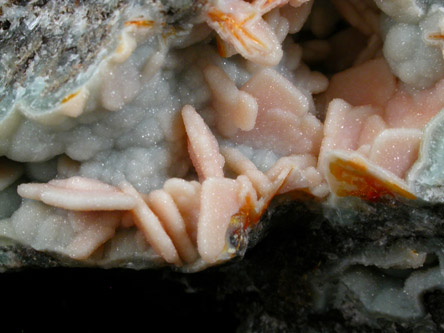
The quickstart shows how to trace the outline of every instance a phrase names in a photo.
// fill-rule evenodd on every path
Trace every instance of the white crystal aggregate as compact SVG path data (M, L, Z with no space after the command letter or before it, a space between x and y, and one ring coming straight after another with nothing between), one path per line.
M386 14L391 17L393 17L397 21L401 23L418 23L422 19L425 14L425 8L424 1L412 0L397 0L393 1L375 0L375 4Z
M435 40L433 36L442 33L442 28L444 25L444 12L439 0L424 14L419 16L417 22L411 22L411 20L387 20L383 27L383 35L385 36L384 45L384 54L393 72L403 81L412 86L419 88L430 87L440 79L444 74L444 63L442 51L443 45L443 41L439 39ZM403 6L405 12L410 11L407 3L405 8ZM414 7L418 9L418 13L422 12L420 7ZM399 13L403 13L403 11L395 11ZM398 1L403 3L408 1ZM389 16L392 11L388 11ZM410 1L412 4L416 1Z
M266 1L218 0L206 2L194 22L179 31L162 25L151 12L140 14L134 6L134 17L126 21L115 50L103 59L90 79L62 99L57 106L39 113L18 103L0 122L0 154L8 158L2 167L13 161L23 162L26 180L48 184L19 184L18 193L25 198L17 211L0 212L3 239L12 239L38 250L90 264L96 263L107 267L120 264L140 267L165 262L193 270L228 259L235 253L227 231L256 223L273 197L279 193L295 192L321 199L349 195L370 199L386 194L412 199L422 195L411 184L415 181L409 172L417 159L428 155L423 150L430 140L431 122L444 106L442 98L444 68L442 35L444 28L444 12L438 1L428 4L411 0L381 1L332 1L337 11L336 18L324 23L313 15L307 24L315 35L328 35L340 14L353 28L357 37L367 41L348 68L328 78L304 64L327 59L333 43L324 40L297 44L289 34L300 32L311 10L321 16L328 4L313 5L313 1ZM22 170L0 175L0 196L6 196L14 208L18 206L16 189ZM381 194L368 186L368 179L377 183ZM387 15L381 19L380 32L378 7ZM357 179L340 178L348 173Z

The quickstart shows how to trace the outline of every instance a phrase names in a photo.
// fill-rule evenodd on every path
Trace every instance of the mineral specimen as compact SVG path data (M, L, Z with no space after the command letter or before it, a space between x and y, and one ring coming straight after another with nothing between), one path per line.
M0 8L0 83L0 246L9 256L0 263L2 270L28 264L14 259L14 251L25 248L51 257L58 265L144 268L171 265L184 272L196 271L243 255L251 239L258 239L268 223L266 209L294 205L308 207L336 231L344 230L350 249L342 239L334 250L343 257L330 260L310 274L314 308L320 311L330 308L344 310L350 299L361 314L354 319L361 323L373 316L405 321L426 317L419 298L424 291L444 287L440 211L443 200L443 178L444 38L444 4L440 1L302 0L98 1L93 4L67 0L57 3L47 1L3 2Z

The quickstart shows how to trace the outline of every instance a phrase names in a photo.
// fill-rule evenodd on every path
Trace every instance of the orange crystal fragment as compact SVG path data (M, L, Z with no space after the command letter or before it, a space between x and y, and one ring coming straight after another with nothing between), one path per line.
M345 160L337 158L329 164L330 173L335 177L339 184L339 185L335 192L339 196L356 196L369 201L375 201L384 196L393 196L397 195L405 198L413 200L417 198L410 192L404 189L390 180L380 178L370 172L365 164L355 160Z

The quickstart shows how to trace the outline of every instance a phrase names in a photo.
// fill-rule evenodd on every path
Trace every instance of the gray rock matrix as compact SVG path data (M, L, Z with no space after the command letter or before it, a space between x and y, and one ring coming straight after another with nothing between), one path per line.
M296 205L272 209L263 219L263 229L256 231L258 240L269 230L271 235L241 261L193 275L182 275L170 272L157 272L151 275L162 274L172 281L180 281L195 293L209 293L211 300L231 308L227 313L237 319L241 332L438 332L444 330L444 280L442 272L444 268L444 211L442 205L413 204L389 200L376 203L345 199L338 202L335 209L319 205L309 206ZM38 0L34 1L0 1L0 117L7 113L10 106L20 102L37 109L52 107L74 86L80 85L88 79L88 69L96 66L115 46L116 36L122 28L127 8L135 4L152 8L158 15L158 21L173 26L180 26L192 20L202 5L200 1L185 0L141 1L90 1L73 0L53 1ZM15 245L3 245L0 249L0 268L13 270L28 267L40 267L73 266L74 262L61 262L49 255ZM411 250L424 261L417 267L407 267L403 261L404 251ZM36 87L35 77L47 77L42 87ZM220 285L207 285L208 279L215 279ZM188 297L186 293L179 293L176 299ZM172 282L158 281L163 288ZM19 274L34 274L31 270Z

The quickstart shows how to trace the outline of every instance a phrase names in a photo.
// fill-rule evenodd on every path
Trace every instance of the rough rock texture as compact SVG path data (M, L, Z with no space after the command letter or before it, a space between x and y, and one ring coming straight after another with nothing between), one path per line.
M52 220L51 213L64 214L51 207L49 215L39 214L43 227L33 229L38 223L28 223L32 227L21 233L32 238L38 233L37 249L41 242L46 253L13 243L5 236L0 239L0 270L11 270L0 276L0 290L8 311L2 315L7 319L19 308L23 318L50 316L62 318L76 326L78 316L105 310L105 315L84 331L114 327L116 321L123 320L128 330L143 323L146 330L160 323L164 328L232 331L253 332L437 332L444 329L444 273L444 206L393 197L369 197L369 202L357 198L329 196L331 200L323 203L305 200L291 204L275 202L250 236L249 249L244 258L194 274L183 274L170 269L132 271L61 268L100 264L100 261L80 262L59 255L46 238ZM116 48L116 34L124 23L127 13L139 6L151 11L160 26L185 27L203 1L179 1L101 1L92 3L65 0L56 5L49 1L10 1L2 3L0 15L0 105L0 118L17 102L23 114L23 105L44 111L57 105L69 91L87 81L96 65ZM396 67L404 62L418 70L408 77L395 73L407 83L418 83L423 88L441 78L442 62L440 51L433 45L424 44L412 54L399 53L397 42L418 41L422 23L429 29L429 23L409 18L408 23L386 20L385 53L394 72L403 72ZM163 114L181 108L180 102L194 102L201 107L208 103L208 92L204 88L199 100L194 88L204 82L198 66L203 54L217 58L211 44L205 44L183 58L180 50L170 55L163 76L158 80L166 85L171 77L177 77L174 69L184 62L175 86L164 88L178 91L176 95L156 97ZM86 157L71 153L73 160L97 159L92 172L86 164L86 175L106 179L106 164L119 170L118 162L128 161L130 175L143 168L134 163L138 158L148 170L146 161L158 161L158 156L135 152L131 135L126 141L99 148ZM141 121L146 111L144 97L157 86L145 85L140 96L140 118L136 119L137 110L122 110L126 96L108 125L98 130L97 139L109 134L119 136L125 131L145 138L145 133L160 127L149 119ZM117 258L103 267L147 268L162 264L160 256L147 250L144 257ZM57 173L54 159L24 166L27 180L50 181ZM233 86L245 84L249 77L242 68L242 58L237 60L217 60L227 68L232 67ZM20 205L14 184L0 198L7 197L9 208L1 207L6 219ZM48 131L47 157L30 153L22 160L39 161L60 154L49 143L62 144ZM23 332L38 327L35 320L23 320L12 325ZM424 166L436 177L435 169L440 168L441 152L435 148L438 163ZM418 63L437 70L421 81L422 70ZM33 133L24 125L21 130L30 142L36 141ZM377 5L395 20L397 16L379 0ZM79 124L93 124L96 120L85 115L79 118ZM315 86L312 91L298 82L310 97L323 89ZM1 235L8 235L9 220L0 225ZM86 127L77 133L79 141L89 136ZM144 143L157 149L162 137ZM432 184L433 195L441 199L441 191L434 191L442 182ZM85 141L76 150L84 154L90 144ZM115 155L102 154L94 155L106 149L115 149ZM45 133L44 127L30 126L39 134ZM120 231L119 235L132 241L127 231ZM316 104L311 100L304 106L313 110ZM173 166L181 165L181 159L169 161ZM121 243L117 243L115 253L123 252ZM132 71L124 67L116 76ZM147 191L162 185L145 185ZM21 215L16 213L14 223L20 222ZM278 159L270 149L272 163ZM317 84L326 87L327 82L321 79ZM38 203L41 212L49 209ZM407 0L398 4L416 4ZM284 65L278 70L284 72L288 69ZM165 170L167 161L158 168ZM436 60L439 66L428 66ZM134 124L123 124L131 118ZM211 32L204 30L203 39ZM129 154L120 154L127 147ZM48 30L54 38L47 38ZM438 126L435 137L441 133ZM41 326L47 328L49 320Z
M127 329L141 327L136 318L149 315L150 325L160 324L166 329L190 328L199 331L208 329L209 325L217 325L216 331L264 332L439 332L443 329L442 290L427 290L421 299L426 312L423 317L410 321L397 320L381 317L359 322L359 317L366 313L361 304L351 294L343 299L341 304L331 304L322 311L314 310L311 283L314 279L324 276L333 288L338 285L338 277L328 268L340 265L350 254L370 245L386 246L400 237L392 234L386 245L380 245L377 237L372 236L372 231L395 229L404 229L404 234L414 232L400 223L385 221L374 215L372 219L364 219L355 227L335 228L307 207L296 205L283 210L274 217L274 225L265 239L247 253L243 260L194 274L175 273L168 269L137 271L113 270L108 271L63 269L33 270L4 274L0 277L3 300L10 304L8 313L12 314L17 306L42 298L46 308L23 307L28 319L14 324L17 329L44 327L30 320L50 311L55 316L68 319L79 313L102 311L111 317L117 317L111 322L97 317L89 327L90 330L111 328L118 323L126 324ZM14 255L32 265L50 267L56 263L44 255L37 255L31 251L18 251ZM442 208L436 208L432 217L441 224L444 220ZM394 208L392 216L403 217L407 212L401 208ZM420 237L408 237L412 242L421 242ZM441 235L434 238L440 243L444 240ZM85 297L94 301L85 303Z
M443 329L442 304L442 290L426 290L421 300L425 313L418 318L404 320L387 316L380 316L370 313L350 290L340 298L335 298L338 287L342 282L339 267L346 265L350 257L366 248L388 249L399 240L412 244L429 243L429 249L444 242L443 232L435 230L433 238L424 237L444 222L442 207L419 208L413 214L419 215L427 213L428 221L424 221L423 230L419 231L406 217L413 212L410 207L388 202L384 204L369 204L369 210L352 226L334 227L317 213L318 207L306 207L302 205L292 205L282 209L273 216L273 227L267 231L267 237L251 250L241 260L193 274L175 273L169 269L132 272L119 270L100 271L88 269L78 270L68 269L30 270L6 273L0 277L5 300L18 305L18 298L27 300L44 298L48 308L63 317L69 312L85 306L90 312L97 307L111 315L119 313L121 323L126 315L135 317L149 311L154 323L162 322L165 328L194 328L199 331L218 322L219 331L258 332L437 332ZM31 250L2 248L2 255L35 267L54 267L58 264L48 256ZM321 310L314 302L313 297L319 287L325 288L326 283L331 290L326 306ZM128 304L146 299L149 303L143 308L128 309ZM91 327L111 328L115 324L98 320ZM94 305L84 303L83 297L95 298ZM29 324L23 321L16 328L27 328ZM382 218L380 213L384 208L390 215ZM129 327L139 327L137 322L128 321ZM427 229L426 224L435 226ZM26 309L31 313L36 309ZM62 305L63 311L57 305Z
M0 11L0 118L18 101L24 103L26 107L44 110L52 107L60 101L66 93L80 85L89 79L98 65L116 46L116 36L120 33L125 20L129 16L128 7L139 7L139 10L151 11L159 24L179 26L188 22L199 5L198 1L145 1L107 0L90 2L86 1L68 0L57 2L42 0L32 1L7 1L1 3Z

